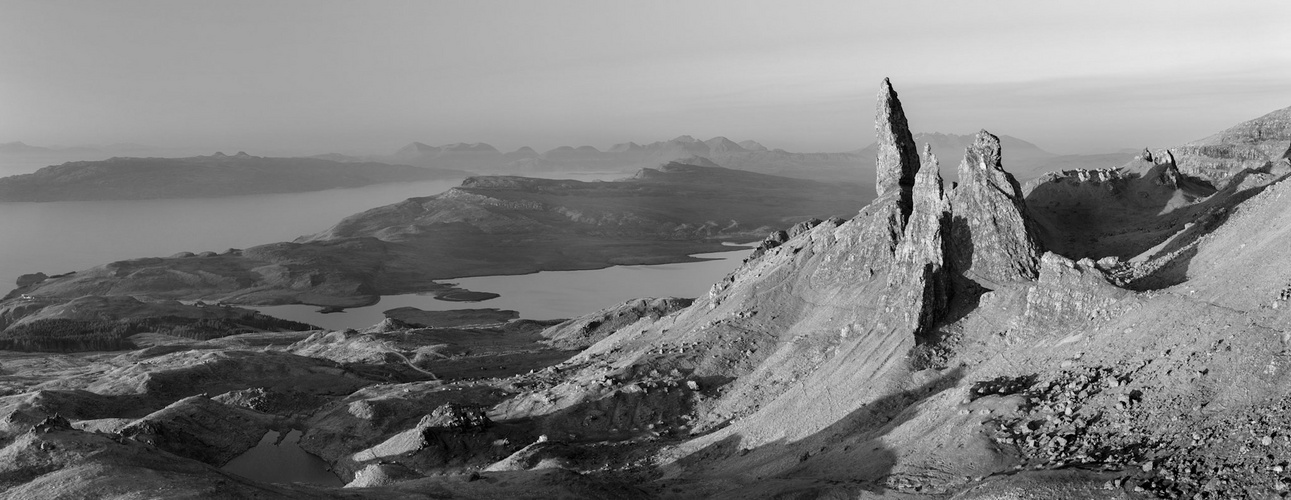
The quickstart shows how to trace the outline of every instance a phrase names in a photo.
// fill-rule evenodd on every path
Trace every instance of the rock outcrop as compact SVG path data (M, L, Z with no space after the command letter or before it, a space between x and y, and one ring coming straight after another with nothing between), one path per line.
M997 137L984 130L978 133L974 144L967 149L959 168L960 182L950 195L950 204L954 213L951 231L952 251L951 259L957 271L976 281L993 283L1034 279L1037 275L1039 244L1034 234L1020 187L1014 178L1002 168L1000 143Z

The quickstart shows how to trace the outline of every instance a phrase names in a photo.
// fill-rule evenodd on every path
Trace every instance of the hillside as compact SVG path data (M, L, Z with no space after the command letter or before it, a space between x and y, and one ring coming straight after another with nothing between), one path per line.
M952 160L960 183L945 185L933 146L917 144L898 95L885 79L876 103L877 168L874 187L841 186L855 198L878 196L849 219L810 220L773 232L744 264L695 300L638 300L561 323L515 322L475 329L412 327L389 321L362 331L242 334L214 340L175 342L119 355L88 354L51 360L7 357L0 417L0 486L18 498L103 495L155 497L175 493L280 498L787 498L1014 499L1279 498L1291 490L1291 360L1291 270L1280 265L1291 253L1291 186L1282 175L1248 169L1221 186L1184 170L1170 151L1147 151L1121 168L1051 174L1024 187L1003 166L1004 140L983 130ZM440 197L421 198L357 215L296 245L354 241L418 241L417 228L441 223L485 234L542 227L536 209L564 196L587 236L609 228L645 228L636 218L610 217L600 197L659 198L661 179L723 178L736 189L765 196L777 180L677 164L610 185L503 177L474 179ZM350 488L261 483L216 469L270 430L301 429L300 446L324 460ZM472 209L445 218L436 208L470 201Z
M0 201L48 202L53 201L184 198L196 198L313 191L364 186L378 183L407 182L464 177L466 172L369 162L361 163L345 163L313 158L277 158L252 156L241 152L232 156L221 154L184 158L130 158L120 157L99 161L80 161L45 167L33 173L0 178Z

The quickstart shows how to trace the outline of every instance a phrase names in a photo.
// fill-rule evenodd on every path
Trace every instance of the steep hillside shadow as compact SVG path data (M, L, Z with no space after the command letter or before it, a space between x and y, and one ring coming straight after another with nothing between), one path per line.
M1245 170L1235 176L1223 189L1217 190L1204 179L1182 175L1176 180L1177 189L1172 190L1155 183L1151 177L1119 177L1092 179L1058 178L1034 186L1026 196L1027 212L1039 229L1037 233L1045 248L1072 259L1088 258L1097 259L1112 256L1127 260L1165 242L1192 222L1208 213L1232 207L1259 193L1266 186L1281 180L1284 176L1255 187L1241 186L1251 174L1268 174L1252 170Z
M972 268L976 248L973 241L968 219L961 215L953 215L949 223L949 241L944 246L947 251L943 253L949 256L949 266L958 281L964 271ZM959 283L955 283L954 291L958 293Z
M1127 288L1138 291L1158 290L1174 286L1187 281L1192 259L1198 254L1197 246L1192 246L1159 263L1159 266L1150 273L1126 284Z
M1221 227L1233 212L1233 208L1261 193L1269 187L1289 177L1283 175L1260 185L1243 189L1239 186L1250 176L1258 174L1267 175L1264 171L1247 169L1236 175L1230 184L1205 203L1207 210L1181 226L1179 230L1138 269L1147 271L1126 281L1125 287L1138 291L1155 290L1171 287L1187 281L1193 260L1199 253L1201 239Z
M930 329L925 333L915 335L915 343L910 349L907 355L911 370L938 369L946 368L948 363L954 356L959 340L955 331L946 329L945 325L951 325L964 318L977 309L984 294L992 290L972 279L957 273L952 273L950 288L951 293L944 316L937 321L936 327Z
M965 368L961 366L948 370L936 378L915 388L884 396L851 412L831 425L805 438L792 441L781 440L753 448L741 448L742 435L734 434L685 457L674 464L682 470L679 477L659 484L661 497L668 498L796 498L821 494L820 485L832 482L846 483L850 489L882 494L887 489L882 482L893 473L898 457L897 452L881 442L891 431L920 415L914 406L927 398L958 385L965 375ZM699 484L712 479L723 480L727 483L740 483L740 487L719 492L687 492L676 484ZM849 463L847 476L817 471L816 464ZM752 471L760 468L776 468L780 471L765 477L729 471Z

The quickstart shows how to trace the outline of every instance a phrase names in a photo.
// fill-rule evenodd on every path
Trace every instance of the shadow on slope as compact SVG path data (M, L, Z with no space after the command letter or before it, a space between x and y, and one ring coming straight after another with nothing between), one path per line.
M1131 261L1112 270L1114 277L1127 288L1140 291L1162 289L1182 283L1188 280L1192 260L1198 255L1198 245L1202 239L1224 225L1239 205L1263 192L1269 187L1285 179L1287 175L1272 177L1264 171L1245 170L1234 176L1229 184L1205 201L1196 205L1190 213L1195 214L1192 218L1173 221L1177 226L1171 234L1154 246L1143 251Z
M1039 235L1047 249L1073 259L1114 257L1127 260L1160 244L1199 216L1220 206L1230 206L1245 198L1234 198L1239 189L1218 191L1207 181L1180 173L1172 163L1153 164L1149 155L1116 169L1054 173L1030 183L1025 188L1028 211L1039 227Z
M742 435L732 435L676 462L674 466L680 469L680 476L660 482L658 494L665 497L749 498L814 498L830 494L856 495L861 492L882 493L890 489L899 454L882 441L890 432L921 415L917 405L928 398L958 385L965 376L965 368L961 366L950 369L919 386L882 397L858 408L828 427L806 438L795 441L779 441L754 448L741 448Z

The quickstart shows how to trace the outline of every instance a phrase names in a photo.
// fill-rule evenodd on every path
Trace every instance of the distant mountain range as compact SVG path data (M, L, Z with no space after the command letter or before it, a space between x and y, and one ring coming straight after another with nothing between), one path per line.
M527 146L507 153L485 143L456 143L436 147L416 141L388 155L359 157L336 154L319 155L314 157L338 161L380 161L421 166L459 169L491 174L541 175L562 172L625 171L654 166L695 156L704 157L724 167L775 175L818 180L864 182L874 177L875 146L871 145L854 151L827 153L801 153L769 148L753 140L737 142L721 136L702 141L687 134L669 140L643 144L632 142L616 144L604 150L589 146L562 146L541 153ZM1031 179L1051 170L1082 168L1107 168L1123 164L1134 156L1133 150L1096 155L1058 155L1043 150L1029 142L1009 136L1002 136L1005 166L1021 180ZM956 167L974 136L936 133L922 133L914 135L919 144L929 143L941 161L943 174L950 181L956 180Z
M396 164L488 174L525 175L543 177L575 172L631 172L697 156L708 159L724 167L774 175L814 180L869 183L874 178L876 153L874 144L852 151L825 153L803 153L769 148L754 140L735 141L722 136L701 141L687 134L672 139L643 144L628 142L616 144L604 150L591 146L562 146L543 152L525 146L506 153L487 143L457 143L435 146L417 141L386 155L357 156L334 153L309 156L313 159L345 163L373 163ZM1001 135L1004 166L1021 181L1034 179L1049 171L1116 167L1133 159L1135 152L1130 150L1091 155L1055 155L1025 140ZM97 160L110 156L169 156L159 149L137 144L117 144L105 146L45 147L10 141L0 145L0 167L8 167L12 173L29 172L54 161ZM914 136L918 144L929 144L940 160L943 176L950 182L956 181L957 167L974 136L942 133L919 133Z

